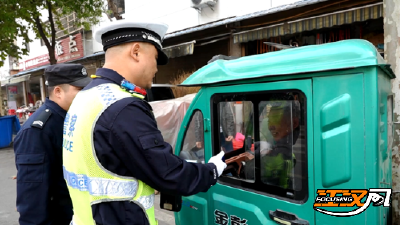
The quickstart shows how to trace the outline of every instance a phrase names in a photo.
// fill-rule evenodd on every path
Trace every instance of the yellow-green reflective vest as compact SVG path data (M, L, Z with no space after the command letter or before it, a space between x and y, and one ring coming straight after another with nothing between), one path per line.
M82 225L88 225L95 224L92 215L92 210L91 205L104 202L117 201L131 201L141 207L146 215L150 225L157 225L154 213L154 189L141 181L131 177L120 176L109 171L100 164L94 149L93 133L96 122L102 113L112 104L119 100L126 98L138 97L143 99L142 95L131 94L121 89L119 85L107 83L97 86L90 89L79 92L73 102L69 110L64 123L63 156L63 160L64 178L66 181L73 204L74 215L71 224Z

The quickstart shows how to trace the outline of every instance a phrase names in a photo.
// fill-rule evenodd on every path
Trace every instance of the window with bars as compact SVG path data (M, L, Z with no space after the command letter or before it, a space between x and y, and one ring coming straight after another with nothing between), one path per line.
M55 25L56 35L56 40L67 35L76 31L80 29L81 27L76 26L76 24L77 18L75 13L72 13L68 15L63 15L60 19L62 26L62 28L58 27L56 23ZM40 40L41 46L45 46L45 44L43 40L42 39ZM48 27L49 23L49 21L45 22L45 27ZM51 37L48 37L49 42L51 42ZM56 18L53 19L56 20Z
M125 0L112 0L112 1L114 5L115 8L116 6L116 9L119 14L120 15L125 13ZM113 12L113 8L112 7L114 6L108 5L108 10L110 11L110 15L111 17L115 17L115 16Z
M81 28L79 27L77 27L76 24L77 19L75 13L71 13L71 14L63 16L60 19L62 26L63 29L61 29L56 26L56 39L60 38L61 37L74 32Z

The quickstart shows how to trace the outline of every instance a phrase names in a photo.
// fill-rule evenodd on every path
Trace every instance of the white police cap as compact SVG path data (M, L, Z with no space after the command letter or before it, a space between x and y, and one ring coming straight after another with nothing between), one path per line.
M166 33L168 29L168 25L163 23L151 22L143 22L124 20L118 20L114 22L109 22L96 30L94 36L96 41L102 44L104 52L111 47L125 43L137 41L140 42L147 42L153 44L157 49L159 54L158 59L158 65L164 65L168 62L168 58L166 54L162 51L162 42Z

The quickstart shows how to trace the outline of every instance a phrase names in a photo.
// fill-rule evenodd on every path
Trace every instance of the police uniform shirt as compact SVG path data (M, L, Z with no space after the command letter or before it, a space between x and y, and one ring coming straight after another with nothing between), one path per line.
M94 129L94 145L99 162L108 170L122 176L135 177L158 191L187 196L206 191L216 183L218 176L214 174L216 168L214 164L199 165L185 162L178 157L171 154L172 148L169 144L165 143L154 118L151 107L147 102L137 98L124 98L111 105L99 118ZM142 225L148 224L145 213L139 206L128 201L117 201L97 204L92 205L93 217L97 224L107 225L128 224ZM85 89L89 89L101 84L108 83L120 84L124 77L112 70L103 68L97 70L96 75L100 77L93 80ZM146 150L141 146L145 141Z
M18 172L17 175L17 209L20 214L19 221L20 225L30 225L35 224L48 225L52 224L57 225L68 225L72 219L72 204L65 180L63 179L62 158L63 123L66 115L66 111L53 101L46 99L45 104L40 107L24 124L14 140L15 161Z

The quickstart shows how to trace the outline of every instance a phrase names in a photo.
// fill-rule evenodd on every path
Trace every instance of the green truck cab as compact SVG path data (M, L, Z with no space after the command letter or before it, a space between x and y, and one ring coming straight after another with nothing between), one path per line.
M182 209L174 214L177 225L202 225L221 224L225 225L326 224L354 225L363 224L388 224L390 208L387 203L392 184L391 160L393 99L391 92L391 80L396 76L371 43L361 40L348 40L333 43L289 49L277 52L243 57L232 60L217 60L200 69L183 82L181 86L202 86L191 104L184 118L178 138L175 154L192 163L206 163L213 155L225 150L225 162L229 165L216 184L205 193L182 197ZM374 190L389 190L386 195L374 194ZM321 197L346 197L333 200ZM371 199L368 209L365 201ZM339 213L332 216L328 212Z

